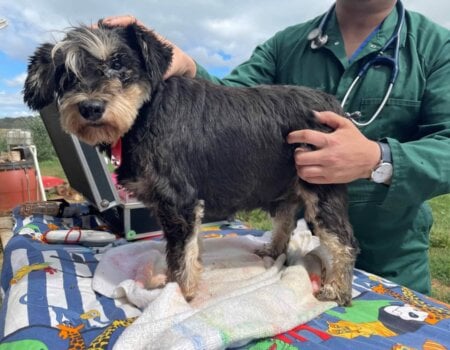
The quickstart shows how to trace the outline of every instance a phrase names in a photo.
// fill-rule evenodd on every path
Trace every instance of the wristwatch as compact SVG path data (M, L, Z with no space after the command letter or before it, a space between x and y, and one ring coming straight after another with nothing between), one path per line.
M392 158L391 154L390 147L387 143L381 142L377 142L380 148L381 153L380 162L373 170L371 174L371 180L376 183L380 183L389 184L393 173Z

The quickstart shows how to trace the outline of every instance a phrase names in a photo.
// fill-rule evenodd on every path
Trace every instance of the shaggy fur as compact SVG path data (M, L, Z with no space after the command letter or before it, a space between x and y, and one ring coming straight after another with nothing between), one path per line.
M273 241L258 254L275 257L284 252L295 224L296 213L304 205L306 219L314 234L318 235L333 257L332 271L327 271L318 298L325 300L335 300L342 305L350 304L352 274L357 248L348 219L345 185L312 185L297 178L293 157L295 147L286 143L286 137L290 131L306 128L327 131L315 118L312 110L330 110L342 113L339 103L331 96L308 88L291 86L225 87L202 80L175 76L163 82L162 77L171 62L172 51L151 33L137 26L108 28L101 25L96 29L86 27L72 28L57 45L43 44L31 58L24 90L25 102L37 111L57 98L63 128L91 145L112 144L122 137L122 163L117 170L119 182L131 191L157 215L167 240L168 280L178 282L187 300L194 296L201 274L200 250L197 236L204 210L213 217L225 217L238 211L261 208L271 213L274 221Z

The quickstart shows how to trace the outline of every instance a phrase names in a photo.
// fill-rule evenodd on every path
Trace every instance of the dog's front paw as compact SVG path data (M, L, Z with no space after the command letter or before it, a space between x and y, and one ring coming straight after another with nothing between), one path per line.
M338 284L333 281L323 285L320 289L316 295L317 299L324 301L333 301L337 302L341 306L350 306L352 298L351 288L345 287L343 288Z
M200 278L199 275L192 278L185 279L178 281L178 282L183 295L188 302L192 300L195 296L197 292Z
M158 275L151 276L151 278L147 281L146 286L147 289L153 289L162 288L166 285L167 281L167 276L164 274L156 274Z
M183 295L188 302L192 300L195 297L201 277L202 271L203 269L201 263L197 260L194 262L191 261L189 268L185 268L182 270L168 271L168 281L178 283L179 286Z
M195 297L197 289L195 288L181 288L182 293L186 301L189 302Z

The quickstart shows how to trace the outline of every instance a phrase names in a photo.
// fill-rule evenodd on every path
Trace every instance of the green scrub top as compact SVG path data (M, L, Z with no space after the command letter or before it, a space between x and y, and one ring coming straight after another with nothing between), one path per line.
M349 211L350 219L361 249L356 266L423 293L430 293L430 278L428 254L429 244L429 234L432 224L432 213L426 201L433 197L450 192L450 32L417 13L407 11L401 37L398 77L386 106L373 124L359 128L369 139L387 141L391 147L394 172L390 186L374 183L368 180L358 180L349 184ZM393 33L399 16L395 7L376 33L350 64L346 55L343 41L335 15L331 16L325 30L329 38L326 46L313 51L307 38L308 33L319 25L321 16L305 23L286 28L256 48L250 58L222 79L211 76L205 69L197 64L197 76L225 85L246 86L261 84L286 84L301 85L319 89L334 95L341 100L364 62L384 45ZM348 112L362 111L362 122L371 118L385 95L391 70L384 66L372 67L355 89L345 107Z

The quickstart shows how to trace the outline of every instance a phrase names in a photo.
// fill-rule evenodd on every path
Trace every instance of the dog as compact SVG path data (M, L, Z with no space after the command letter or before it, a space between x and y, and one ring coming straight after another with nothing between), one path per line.
M163 81L163 76L171 63L173 50L151 31L134 24L124 27L107 27L100 22L98 27L79 26L68 30L61 42L41 44L30 58L24 90L24 100L32 110L38 110L57 100L62 128L90 145L111 145L122 139L122 162L116 171L119 183L132 192L158 217L167 242L166 253L168 280L177 282L187 301L194 297L201 275L199 228L205 211L215 217L226 217L236 212L260 208L271 213L273 221L273 237L271 242L257 253L276 258L286 250L300 208L304 208L304 216L312 231L331 254L333 261L331 271L327 271L316 297L321 300L333 300L342 305L350 305L353 269L358 249L348 217L346 185L314 185L301 180L296 174L293 154L297 145L287 145L286 138L290 130L311 129L329 132L329 128L316 120L313 111L329 110L342 114L342 109L334 97L319 91L300 86L265 85L253 87L226 87L197 78L173 77Z

